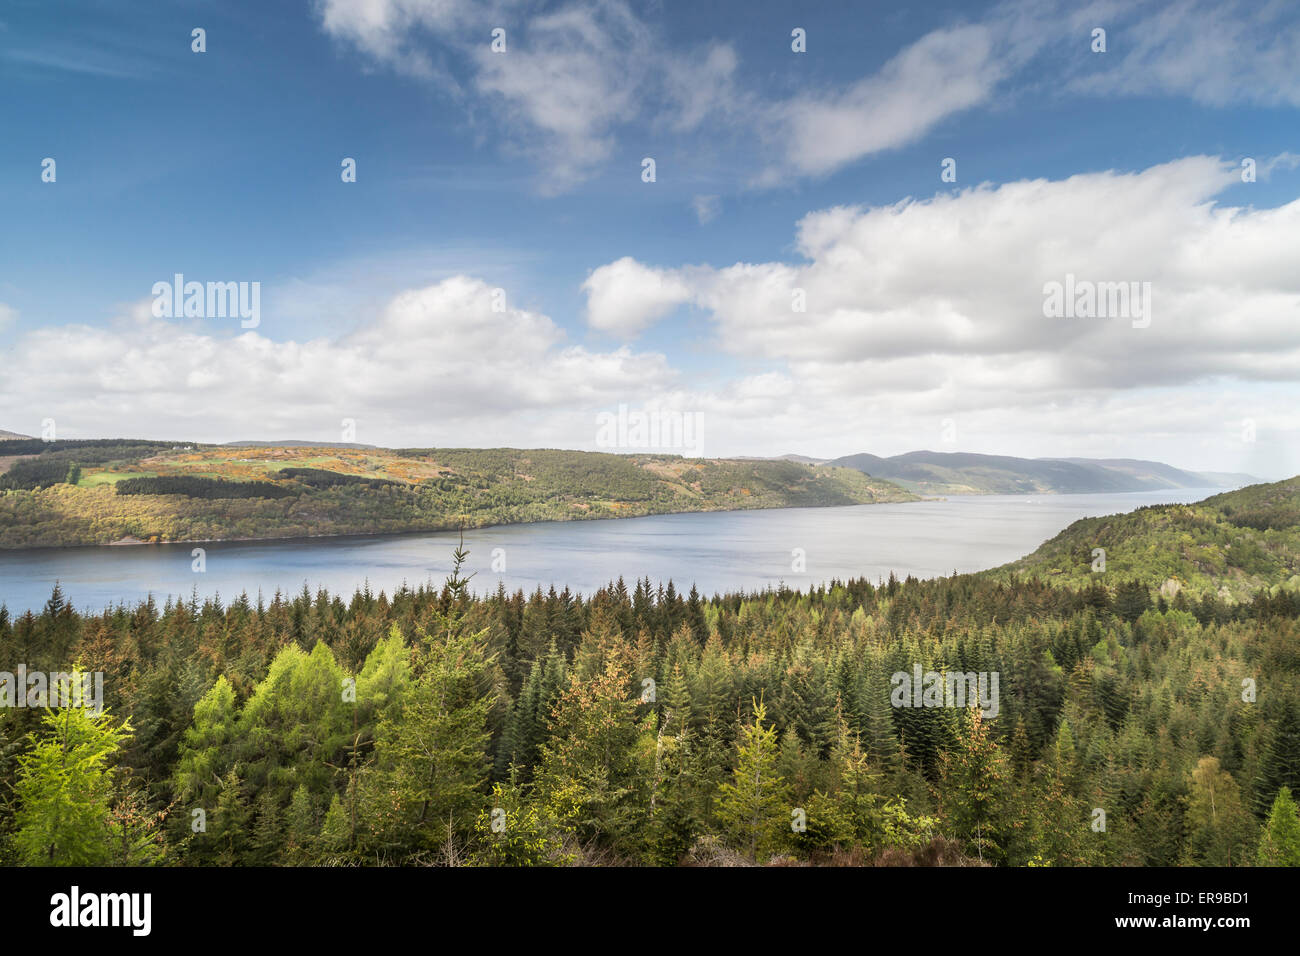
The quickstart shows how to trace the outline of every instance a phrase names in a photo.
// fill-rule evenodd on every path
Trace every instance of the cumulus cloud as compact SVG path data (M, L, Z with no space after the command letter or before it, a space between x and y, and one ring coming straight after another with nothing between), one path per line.
M921 433L935 432L940 417L989 415L986 421L1045 421L1044 409L1073 422L1089 421L1082 408L1123 408L1123 395L1146 390L1184 390L1181 401L1227 382L1293 392L1300 375L1300 271L1291 239L1300 229L1300 199L1272 210L1225 206L1214 199L1240 177L1236 164L1203 155L1131 172L1109 171L980 187L877 207L837 207L808 214L797 226L796 248L805 261L652 269L625 258L597 270L601 300L617 316L621 304L642 301L657 276L674 305L686 300L709 313L717 347L748 361L763 360L786 368L782 391L798 398L793 416L813 431L829 415L873 421L928 422ZM1045 287L1068 277L1099 283L1150 283L1149 326L1139 317L1050 318L1044 315ZM664 306L637 314L641 323ZM1158 400L1144 402L1166 414Z
M722 347L747 356L821 366L869 365L916 357L957 356L977 370L979 358L1014 356L1041 361L1025 368L1046 384L1128 387L1224 374L1263 379L1292 378L1300 367L1300 273L1288 238L1300 225L1300 201L1266 210L1221 206L1212 200L1238 178L1236 165L1211 157L1192 157L1134 173L1106 172L978 187L880 207L837 207L808 214L798 225L796 245L805 262L738 263L721 269L651 269L625 258L592 273L603 304L689 300L710 311ZM1044 286L1072 275L1079 281L1152 284L1152 319L1149 329L1114 320L1050 319L1044 316ZM646 304L636 322L663 310ZM656 281L668 291L655 300Z
M341 418L357 419L358 440L394 444L483 444L489 434L493 443L546 444L543 435L563 434L575 444L589 444L595 407L640 399L672 387L675 376L662 355L625 349L597 353L566 342L564 332L544 315L516 308L494 311L494 290L481 280L458 276L395 296L382 311L348 336L302 341L272 340L273 317L264 317L262 328L234 336L202 324L153 319L145 302L108 328L78 325L35 329L16 342L8 374L0 384L0 416L8 422L53 416L66 435L117 435L127 421L133 434L219 441L247 438L336 438Z
M0 384L0 427L29 432L47 416L68 436L135 435L207 441L241 438L334 438L344 417L357 420L358 440L391 445L501 445L594 448L596 413L623 404L701 414L707 454L902 452L921 446L1002 453L1164 458L1180 466L1279 474L1300 468L1294 409L1300 396L1300 279L1293 239L1300 227L1300 199L1270 210L1226 205L1218 197L1240 177L1237 164L1214 157L1192 157L1134 172L1107 171L978 187L882 206L841 206L811 212L798 223L792 260L657 268L625 256L593 270L583 285L592 329L626 338L687 304L704 312L715 368L706 378L679 370L672 356L625 346L604 350L573 343L551 317L501 301L487 282L461 275L399 293L361 316L354 332L310 339L279 338L274 310L251 332L213 320L158 320L144 300L110 326L72 325L17 330ZM1124 319L1045 317L1044 286L1069 276L1088 281L1151 283L1150 325L1141 329ZM1240 438L1247 418L1260 437L1247 447ZM958 443L944 446L945 421L955 423Z
M595 329L624 336L635 334L691 298L692 292L686 281L674 272L649 268L626 256L614 262L600 267L593 271L581 287L587 296L588 323Z

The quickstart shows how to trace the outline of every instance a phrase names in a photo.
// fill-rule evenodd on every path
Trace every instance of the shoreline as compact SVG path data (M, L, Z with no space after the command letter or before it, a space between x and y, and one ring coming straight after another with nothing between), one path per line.
M734 513L851 507L866 507L885 504L907 504L947 500L942 497L927 498L918 496L908 499L817 505L797 504L774 507L709 508L674 511L650 511L640 514L558 518L524 521L493 522L479 525L431 527L390 531L347 531L316 534L268 535L249 537L191 538L161 541L148 541L129 535L112 542L57 545L51 544L26 545L12 548L0 546L0 555L39 551L66 551L76 549L126 548L231 543L310 541L314 540L451 533L462 530L466 533L494 528L596 521L615 521L675 515ZM984 497L974 495L961 497Z
M467 533L497 528L589 522L631 520L642 518L682 515L784 511L811 509L863 507L891 504L918 504L963 499L1007 498L1029 500L1035 497L1060 498L1088 495L1124 495L1195 491L1208 498L1223 491L1216 488L1178 488L1115 492L1061 492L994 494L988 493L921 496L900 500L845 504L811 505L789 505L771 507L689 509L682 511L655 511L642 514L560 518L525 521L494 522L480 525L435 527L389 531L350 531L315 534L274 535L247 537L197 538L150 542L129 535L112 542L57 545L42 544L10 548L0 546L0 556L52 551L65 552L81 549L127 548L221 544L279 543L442 534L463 531Z
M904 574L925 578L946 577L951 574L988 573L1009 568L1079 518L1126 514L1150 504L1194 504L1204 496L1205 489L1182 489L1179 498L1191 493L1200 496L1190 502L1165 500L1165 490L1080 496L1072 495L1041 496L1038 500L1043 506L1053 499L1059 503L1029 522L1026 528L1038 532L1031 538L1016 542L1017 548L1003 553L983 554L978 562L959 557L953 564L946 556L942 562L911 561L899 552L871 558L872 567L862 566L856 554L858 548L866 545L866 539L847 546L855 553L851 560L841 554L827 566L803 573L809 577L802 578L796 568L794 578L787 573L773 574L765 572L753 581L727 583L713 580L709 567L702 565L686 568L644 567L643 571L660 581L681 579L703 587L702 593L748 593L783 587L796 591L827 584L833 579L847 580L859 577L878 583L886 578L891 567L901 580ZM349 556L342 562L324 556L340 548L349 553L359 549L395 547L409 553L413 545L400 543L411 535L426 535L426 541L416 540L415 549L455 547L454 528L437 531L387 532L316 535L301 537L226 539L234 545L246 544L250 547L234 547L224 553L228 559L238 562L263 560L269 549L272 561L297 568L305 560L310 566L312 551L319 550L328 573L305 566L290 586L281 582L273 588L287 594L296 591L298 583L329 588L342 593L361 589L362 582L390 593L400 586L416 587L436 582L441 573L421 558L400 575L401 586L395 577L389 583L380 572L378 580L372 581L372 572L377 573L390 565L381 559L377 565L360 557ZM144 593L136 594L141 579L128 569L138 566L136 557L109 558L102 550L107 544L58 548L9 550L13 556L6 560L4 551L0 551L0 569L9 566L15 571L14 586L19 590L43 581L41 596L35 591L21 599L17 593L0 598L0 602L13 613L15 607L38 611L54 582L62 583L73 605L97 614L98 600L92 593L81 594L86 588L95 593L102 590L99 574L119 575L126 574L120 581L127 586L102 595L105 609L123 600L133 605L147 600L176 597L184 600L199 582L190 580L188 574L168 585L157 579ZM618 551L618 541L629 535L634 538L667 534L662 540L673 541L680 535L697 542L699 529L687 515L712 514L718 521L725 516L742 524L733 527L735 541L742 543L750 538L751 532L744 530L754 522L760 536L770 517L781 527L797 526L805 520L838 526L847 521L877 521L867 515L882 514L883 528L897 521L926 520L918 517L933 509L886 509L882 512L858 505L828 506L803 506L783 508L715 509L711 512L683 512L630 516L671 522L666 526L652 528L647 532L631 529L625 534L617 530L596 531L598 519L588 519L586 527ZM913 499L940 504L939 514L949 516L943 521L959 521L962 501L975 508L977 520L988 506L998 507L1005 518L1014 519L1026 506L1037 512L1030 495L981 496L954 496L948 499ZM569 521L519 522L484 526L478 529L488 534L486 541L466 540L466 546L480 551L502 542L492 540L492 536L511 535L510 529L530 529L527 534L545 536L549 534L574 535L583 530L580 524L565 532L554 526L574 524ZM573 575L563 573L558 566L545 565L535 577L543 585L549 580L557 589L562 581L584 594L613 580L607 579L575 580ZM167 546L164 551L132 551L151 568L150 562L184 559L185 569L189 567L189 547L197 542L158 542ZM247 580L232 579L219 585L205 583L202 589L205 595L242 593L251 599ZM1055 518L1069 500L1078 497L1095 498L1079 515L1060 514L1060 524L1038 527L1050 513ZM825 513L827 507L854 508L858 516L813 517ZM349 578L345 585L329 580L331 573ZM266 595L264 579L254 585L255 591ZM98 567L93 573L79 574L77 568ZM831 544L844 553L845 541ZM784 518L773 518L772 512L789 514ZM909 504L914 502L876 502L880 504ZM301 560L292 556L299 553L309 556ZM1103 500L1111 498L1128 499L1124 502ZM213 558L222 553L214 550L208 557ZM286 555L283 559L275 558L277 552ZM948 533L938 529L946 541ZM400 559L393 567L404 567ZM257 546L266 542L267 551ZM632 572L624 568L624 578ZM1066 506L1065 512L1077 510ZM9 597L16 601L11 608ZM798 512L809 517L800 519ZM533 572L524 571L524 578ZM990 499L1001 503L995 506Z

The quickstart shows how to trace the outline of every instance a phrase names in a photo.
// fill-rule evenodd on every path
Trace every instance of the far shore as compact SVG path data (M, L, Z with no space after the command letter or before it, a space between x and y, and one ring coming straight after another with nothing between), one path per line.
M381 537L466 532L509 526L555 524L589 521L611 521L671 515L680 515L813 509L847 507L868 507L885 504L910 504L928 501L944 501L943 497L920 497L910 500L821 505L800 505L777 507L713 508L647 512L642 514L582 516L535 521L497 522L469 526L453 525L397 530L332 532L317 534L269 535L147 541L131 534L110 542L84 542L62 545L39 544L13 548L0 548L0 554L42 550L64 550L80 548L144 547L230 543L277 542L341 538Z

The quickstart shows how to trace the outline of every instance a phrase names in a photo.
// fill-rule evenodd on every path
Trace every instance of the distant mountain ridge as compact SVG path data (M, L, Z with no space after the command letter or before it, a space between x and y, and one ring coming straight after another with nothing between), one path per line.
M746 461L786 461L811 465L821 465L826 463L828 459L817 458L796 454L785 454L777 456L737 456L731 460Z
M219 447L281 448L330 448L375 449L379 447L375 445L351 442L343 442L298 440L265 441L253 440L235 441L222 443Z
M1252 476L1226 473L1203 473L1184 470L1159 462L1128 459L1044 458L1033 459L962 452L948 453L923 450L885 458L865 453L833 459L826 464L853 468L877 478L889 480L919 494L1049 494L1133 492L1180 488L1232 488L1260 481Z

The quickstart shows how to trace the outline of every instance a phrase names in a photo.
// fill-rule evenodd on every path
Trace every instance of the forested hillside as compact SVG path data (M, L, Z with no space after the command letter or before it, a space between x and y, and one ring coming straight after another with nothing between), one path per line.
M854 468L876 477L893 481L914 492L930 495L1115 493L1181 488L1205 488L1234 487L1255 479L1242 475L1188 472L1162 463L1130 459L1040 458L1035 459L961 452L918 451L887 457L859 453L825 463Z
M166 442L84 441L50 443L31 441L0 441L0 548L106 544L126 538L144 541L183 541L440 530L524 522L625 517L676 512L857 504L911 500L916 496L896 486L849 469L795 463L686 458L668 455L623 455L553 450L473 449L408 449L188 446Z
M1106 579L1135 578L1162 586L1166 595L1185 588L1198 595L1213 591L1226 599L1247 598L1262 588L1288 587L1300 591L1300 480L1300 476L1282 482L1255 485L1190 504L1149 506L1126 514L1080 519L1025 558L1006 567L1007 573L1039 575L1080 587L1101 574L1094 568L1103 550Z
M1127 580L1107 571L1081 586L987 573L927 581L845 582L811 591L711 597L620 579L587 600L563 591L470 596L458 573L440 590L288 596L126 607L83 618L56 591L42 614L0 615L0 662L25 662L28 671L102 671L105 711L0 707L0 851L4 862L35 864L626 864L681 865L812 864L1060 866L1300 864L1300 822L1292 796L1300 786L1300 595L1286 587L1239 602L1158 593L1159 579ZM901 706L892 675L919 671L998 675L996 697L979 706ZM1276 492L1255 492L1249 498L1272 516Z

